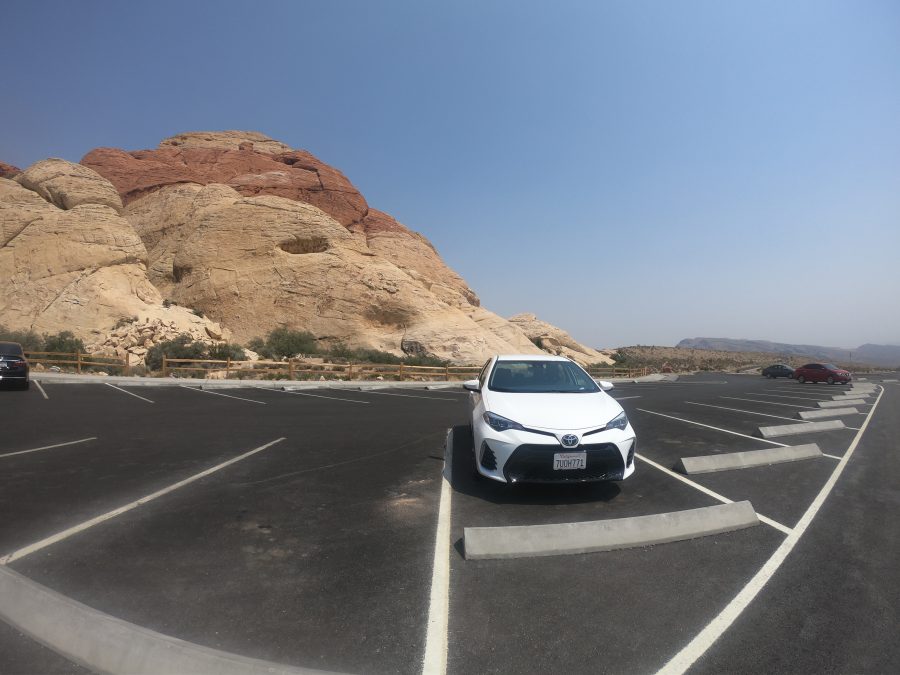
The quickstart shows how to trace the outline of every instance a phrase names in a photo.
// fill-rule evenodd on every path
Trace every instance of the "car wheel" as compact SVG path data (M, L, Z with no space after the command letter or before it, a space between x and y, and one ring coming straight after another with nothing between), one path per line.
M804 384L805 382L806 381L804 376L801 375L797 377L797 381L801 384Z
M30 386L30 382L31 381L27 380L19 387L23 390L29 390Z
M829 385L833 385L835 382L834 377L830 376L826 380Z

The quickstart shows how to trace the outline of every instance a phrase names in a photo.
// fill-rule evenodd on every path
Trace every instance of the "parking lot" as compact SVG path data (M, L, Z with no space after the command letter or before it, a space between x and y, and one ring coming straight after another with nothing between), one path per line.
M465 427L468 395L460 388L313 389L150 387L45 382L27 392L0 391L5 429L0 452L0 555L6 568L100 612L187 642L280 664L348 673L405 673L446 672L683 672L889 672L900 662L900 580L896 518L900 513L896 440L900 432L900 384L870 377L876 386L851 413L828 417L844 427L818 432L797 413L821 410L849 387L807 384L742 375L713 374L660 382L618 384L610 394L621 401L637 434L637 471L625 482L561 486L505 486L474 477ZM762 522L754 527L685 541L578 555L471 561L465 557L464 529L617 519L686 510L749 499ZM681 458L815 443L822 452L817 458L745 469L686 475L675 470ZM0 672L80 673L89 671L0 622ZM810 432L762 439L759 426L809 424Z

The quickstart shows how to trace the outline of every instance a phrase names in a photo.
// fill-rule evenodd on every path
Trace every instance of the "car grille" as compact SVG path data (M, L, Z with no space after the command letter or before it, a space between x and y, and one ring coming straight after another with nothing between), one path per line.
M511 455L504 468L505 478L511 482L543 482L547 483L566 482L579 482L609 480L622 480L625 469L621 455L617 446L609 443L603 444L584 444L576 448L564 448L558 445L523 444L518 447ZM582 470L553 470L553 455L558 452L582 452L586 452L586 468Z

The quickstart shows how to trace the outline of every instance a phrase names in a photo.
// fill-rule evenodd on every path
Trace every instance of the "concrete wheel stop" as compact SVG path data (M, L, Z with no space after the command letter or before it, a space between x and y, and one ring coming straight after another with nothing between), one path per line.
M756 525L760 522L750 501L732 503L674 512L609 520L541 525L498 527L471 527L464 530L465 557L470 560L489 559L503 559L589 553L675 542L742 529Z
M685 474L695 474L758 467L781 463L821 457L822 453L817 444L771 448L748 451L681 458L676 469Z
M325 672L263 661L191 643L138 626L98 611L31 580L6 567L0 567L0 619L67 658L96 672L135 675L156 675L160 673L191 673L195 675L312 675Z

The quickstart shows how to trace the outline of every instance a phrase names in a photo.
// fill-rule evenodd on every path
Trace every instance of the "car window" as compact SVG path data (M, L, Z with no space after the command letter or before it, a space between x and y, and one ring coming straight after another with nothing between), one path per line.
M17 343L12 343L7 342L3 343L0 343L0 355L14 356L18 356L20 357L24 356L22 347Z
M490 376L488 387L492 391L515 393L593 393L601 390L595 381L580 367L569 361L517 360L502 360L496 362Z

